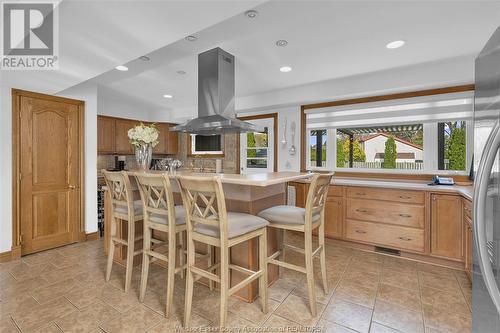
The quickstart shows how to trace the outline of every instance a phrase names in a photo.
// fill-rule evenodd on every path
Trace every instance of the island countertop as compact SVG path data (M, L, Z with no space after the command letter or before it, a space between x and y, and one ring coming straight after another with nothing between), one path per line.
M268 172L245 174L229 174L223 173L219 174L213 173L204 173L180 170L175 172L147 170L146 173L160 174L158 173L169 175L170 178L175 178L181 176L189 176L208 177L219 176L223 184L230 184L252 186L258 186L262 187L285 183L292 181L303 180L311 177L311 174L298 172ZM140 171L127 171L131 176L136 172L141 172Z

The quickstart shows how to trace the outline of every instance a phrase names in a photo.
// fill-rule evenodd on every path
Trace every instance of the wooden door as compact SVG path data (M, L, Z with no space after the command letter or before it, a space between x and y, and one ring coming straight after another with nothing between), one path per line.
M342 206L343 198L341 197L334 197L328 196L325 203L325 234L327 237L342 238L343 234L343 204Z
M132 155L134 152L133 146L130 143L128 137L128 130L133 127L139 124L139 122L133 120L123 119L115 119L115 152L119 154Z
M171 133L170 128L175 126L176 125L169 124L168 128L167 137L167 141L166 154L177 154L178 152L178 133L176 132L172 132Z
M449 259L462 260L462 202L461 197L451 195L431 194L431 209L431 254L437 256L444 257Z
M17 109L19 113L19 167L19 188L18 201L21 251L22 255L72 243L78 241L81 225L82 203L82 156L83 145L82 120L83 102L36 94L18 96Z
M97 137L98 153L114 153L115 149L115 119L108 117L98 116L97 123L97 132L98 136Z

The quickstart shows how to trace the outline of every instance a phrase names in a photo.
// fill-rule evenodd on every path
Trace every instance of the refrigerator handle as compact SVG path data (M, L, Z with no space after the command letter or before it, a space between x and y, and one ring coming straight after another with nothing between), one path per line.
M479 266L488 292L500 315L500 291L496 283L495 277L493 272L489 258L487 244L485 215L486 209L486 201L488 189L489 176L493 166L497 152L500 147L500 123L497 121L491 132L485 145L477 173L476 180L474 186L474 206L473 204L474 239L479 259Z

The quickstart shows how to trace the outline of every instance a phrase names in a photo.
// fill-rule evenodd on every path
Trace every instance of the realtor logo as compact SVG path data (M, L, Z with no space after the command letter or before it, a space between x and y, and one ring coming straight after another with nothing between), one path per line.
M4 70L31 70L58 69L57 53L58 39L57 2L46 1L42 2L31 2L25 1L7 2L2 2L2 48L0 68Z

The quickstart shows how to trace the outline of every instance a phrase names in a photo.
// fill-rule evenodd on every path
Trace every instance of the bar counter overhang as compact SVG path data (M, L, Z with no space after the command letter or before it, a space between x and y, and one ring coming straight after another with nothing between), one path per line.
M187 171L167 172L157 171L146 171L147 173L162 174L168 175L172 182L175 204L182 204L178 185L175 179L180 176L197 176L208 177L219 176L222 182L228 211L241 212L256 215L261 211L273 206L285 204L287 195L287 183L292 181L309 178L311 174L295 172L274 172L268 173L234 174L198 173ZM230 255L231 263L253 270L258 270L258 242L256 238L233 247ZM250 302L258 296L258 283L255 281L235 293L237 297ZM107 193L105 199L105 229L104 238L106 252L109 244L109 219L111 207ZM274 228L268 228L268 255L272 254L278 250L277 235ZM278 279L278 267L274 265L268 265L268 279L271 284ZM247 276L242 273L231 270L231 286L235 285ZM139 200L140 196L135 182L134 171L128 171L134 192L134 199ZM124 264L126 252L118 248L115 252L115 262ZM126 227L119 222L117 232L119 237L126 237ZM136 228L136 234L142 234L142 226L137 223ZM206 246L201 246L196 250L201 252L206 251ZM142 248L142 241L137 241L136 248ZM138 264L141 256L137 256L134 264ZM155 234L155 237L163 238L164 236ZM218 253L216 249L216 258ZM203 263L200 263L201 268ZM201 279L202 284L204 279Z

